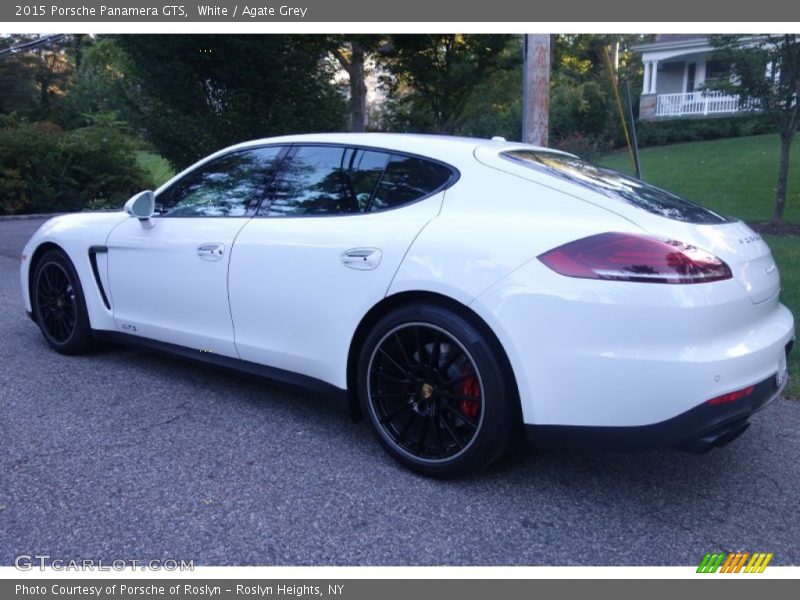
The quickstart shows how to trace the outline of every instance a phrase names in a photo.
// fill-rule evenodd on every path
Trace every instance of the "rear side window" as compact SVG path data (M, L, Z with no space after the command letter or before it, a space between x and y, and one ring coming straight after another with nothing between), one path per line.
M258 213L272 217L345 214L374 212L391 209L419 200L440 190L453 179L454 173L450 168L421 158L404 156L378 150L339 146L297 146L283 163L274 183L270 187L267 200Z
M575 157L558 153L538 150L514 150L501 153L503 158L532 169L539 170L613 198L621 200L654 214L677 221L698 224L716 224L730 222L727 218L677 195L642 181L615 171L593 165Z
M439 191L449 183L454 174L450 169L438 163L415 157L395 155L390 161L376 191L370 207L370 211L377 211L391 208L415 201Z

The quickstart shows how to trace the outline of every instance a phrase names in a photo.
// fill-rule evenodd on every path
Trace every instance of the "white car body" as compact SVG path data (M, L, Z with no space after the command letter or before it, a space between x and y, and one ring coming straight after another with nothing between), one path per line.
M523 422L544 439L569 431L600 431L599 442L630 427L641 435L721 395L769 380L773 384L754 410L778 395L785 381L787 347L794 338L793 316L779 301L779 275L767 244L740 220L705 226L669 219L564 179L506 160L501 152L531 147L499 141L391 134L331 134L294 136L254 141L221 151L184 171L156 191L156 196L199 165L232 151L268 144L328 144L375 148L421 155L450 165L460 174L456 183L415 203L377 213L289 218L252 217L154 218L149 228L125 213L75 214L53 218L44 224L26 245L20 274L25 306L30 313L31 259L44 244L55 244L69 256L82 282L91 328L98 332L118 332L186 348L190 352L238 359L301 375L345 391L352 384L352 347L365 314L395 298L442 296L476 314L498 338L514 373ZM686 286L564 277L536 258L557 247L602 232L619 232L677 240L705 250L728 264L733 278ZM371 269L348 268L342 254L361 249L379 264ZM195 250L208 243L222 250L220 260L200 259Z

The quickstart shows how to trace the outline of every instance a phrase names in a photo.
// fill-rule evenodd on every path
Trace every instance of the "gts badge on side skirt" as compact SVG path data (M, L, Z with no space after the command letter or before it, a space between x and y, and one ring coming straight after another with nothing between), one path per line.
M120 323L120 327L123 331L132 332L137 332L137 329L135 325L130 324L126 323L122 323L121 325Z

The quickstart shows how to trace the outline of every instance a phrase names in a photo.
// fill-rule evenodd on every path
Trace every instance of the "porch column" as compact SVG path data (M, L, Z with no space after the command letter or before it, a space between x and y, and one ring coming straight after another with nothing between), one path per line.
M658 61L656 60L651 62L650 66L651 76L651 83L650 94L656 94L657 86L657 69Z
M644 63L644 68L643 85L642 94L648 94L650 89L650 73L651 75L650 66L650 61Z
M704 84L706 79L707 65L707 61L703 60L696 63L695 87L700 88Z

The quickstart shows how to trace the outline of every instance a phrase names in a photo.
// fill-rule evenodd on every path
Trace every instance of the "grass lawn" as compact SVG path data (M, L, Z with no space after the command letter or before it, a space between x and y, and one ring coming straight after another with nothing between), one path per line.
M157 188L168 180L175 174L167 161L162 157L155 153L147 151L136 151L136 160L140 167L146 172L150 179L153 189Z
M796 322L796 327L800 327L800 238L784 236L765 236L767 242L770 247L781 274L782 287L781 300L794 314ZM796 399L800 399L800 345L793 350L789 363L790 375L786 395Z
M762 135L670 145L640 150L640 157L643 179L700 203L707 205L724 214L734 216L749 222L769 221L772 216L779 152L779 140L777 134ZM795 141L791 157L790 180L785 213L785 221L800 224L800 136ZM599 161L603 165L628 173L633 172L628 151L612 153Z
M777 177L779 141L777 135L772 134L672 145L644 149L639 152L644 179L720 212L750 222L763 222L771 219L774 202L774 189ZM781 273L782 287L781 301L795 314L796 320L800 320L800 237L780 236L764 236L772 251ZM800 224L800 137L795 140L792 156L785 219L789 223ZM787 391L788 396L800 399L800 348L796 348L790 360L790 379ZM632 169L629 155L627 151L614 153L599 160L600 164L629 173Z

